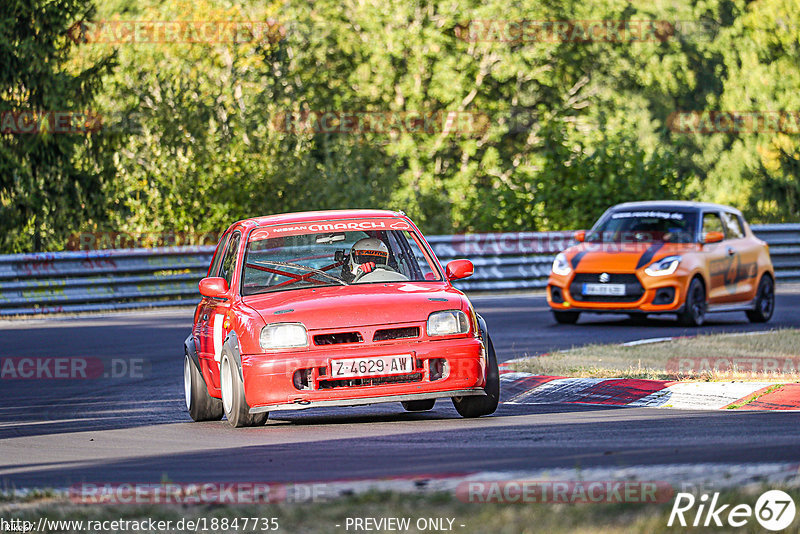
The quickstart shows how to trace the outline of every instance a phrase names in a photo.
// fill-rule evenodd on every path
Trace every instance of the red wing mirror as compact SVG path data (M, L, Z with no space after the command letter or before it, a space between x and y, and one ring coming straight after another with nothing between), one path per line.
M226 298L229 288L226 279L219 277L208 277L202 279L199 283L199 291L204 296L214 298Z
M720 242L724 240L724 233L717 231L711 231L705 233L703 237L703 242L707 244Z
M454 260L448 263L446 267L446 275L448 280L456 280L466 278L470 276L474 273L474 267L471 261L464 259L457 259L459 260Z
M579 230L574 233L574 239L579 242L584 242L585 240L586 235L586 231L584 230Z

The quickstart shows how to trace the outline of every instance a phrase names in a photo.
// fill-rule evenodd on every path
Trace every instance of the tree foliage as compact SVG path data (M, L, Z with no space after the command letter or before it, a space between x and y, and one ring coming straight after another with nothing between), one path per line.
M69 234L94 221L106 219L109 199L102 193L104 185L113 175L113 167L107 164L114 149L113 136L101 134L57 133L50 122L55 112L83 112L91 110L94 97L102 88L103 76L110 73L114 65L114 55L109 53L81 69L76 69L71 58L75 43L68 38L68 30L75 21L92 15L91 3L81 0L48 1L40 0L5 0L0 7L0 111L5 119L0 130L0 250L14 252L57 248L63 245ZM21 132L20 123L26 131L29 124L35 133Z
M783 133L694 134L669 130L669 118L675 111L798 109L798 16L790 0L575 1L571 0L513 3L496 0L389 0L243 1L223 4L209 0L171 2L118 0L102 5L96 20L276 21L284 31L269 38L229 42L89 43L59 52L72 57L74 68L93 81L82 86L109 121L101 134L70 140L100 157L87 175L99 197L89 204L74 195L57 196L62 208L35 204L55 195L30 182L30 195L12 194L3 181L2 207L18 235L30 236L36 220L40 233L58 226L62 210L70 228L128 231L216 231L238 218L270 213L317 209L371 207L403 209L429 233L563 229L589 226L604 209L617 202L654 198L708 199L736 204L756 220L796 220L799 200L797 137ZM675 30L644 41L507 40L501 21L667 20ZM282 127L287 117L299 118L311 112L363 113L401 117L416 113L473 118L481 126L456 132L447 129L333 132ZM21 63L47 63L45 51L18 46L8 53ZM47 30L57 37L80 13L76 10L61 13L61 24ZM120 65L96 84L97 75L106 71L114 51ZM59 163L60 183L71 183L70 167ZM4 78L7 95L14 94L21 80ZM5 249L36 247L27 237ZM25 140L4 136L10 147ZM500 21L495 25L475 25L475 21ZM58 94L74 94L65 83ZM57 84L42 76L43 87ZM115 179L103 180L110 167ZM0 47L11 39L0 35Z

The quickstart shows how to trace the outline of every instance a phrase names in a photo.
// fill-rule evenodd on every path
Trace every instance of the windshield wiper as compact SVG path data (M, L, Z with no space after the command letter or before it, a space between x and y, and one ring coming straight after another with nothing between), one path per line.
M294 263L265 260L260 260L257 262L250 262L256 265L263 264L267 264L273 266L280 266L294 268L319 275L345 286L349 285L347 282L322 270Z

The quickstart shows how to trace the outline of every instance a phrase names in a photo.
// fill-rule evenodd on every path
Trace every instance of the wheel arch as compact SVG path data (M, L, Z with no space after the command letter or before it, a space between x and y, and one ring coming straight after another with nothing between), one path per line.
M185 354L189 356L190 361L194 364L197 370L202 373L202 369L199 360L193 335L191 333L184 342Z
M773 271L769 269L764 269L760 276L758 278L758 283L766 276L768 276L772 281L774 285L776 281L775 276Z
M238 338L235 331L230 331L223 343L223 350L226 350L231 356L237 367L240 378L243 383L243 376L241 355L239 345Z
M710 286L710 281L707 277L707 273L697 270L689 277L684 291L684 301L688 295L688 291L691 284L696 278L703 284L703 288L706 296L706 300L708 300L708 296L709 294L708 289Z
M481 339L488 338L489 334L485 319L481 315L476 313L479 329L479 335Z

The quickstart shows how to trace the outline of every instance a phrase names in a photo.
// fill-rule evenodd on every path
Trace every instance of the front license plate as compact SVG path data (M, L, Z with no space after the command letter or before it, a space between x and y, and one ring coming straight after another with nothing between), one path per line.
M392 356L383 356L335 360L331 360L332 378L339 378L362 377L380 375L403 374L414 372L413 355L394 355Z
M626 293L626 288L625 284L596 284L584 283L582 290L583 295L614 296L624 296Z

